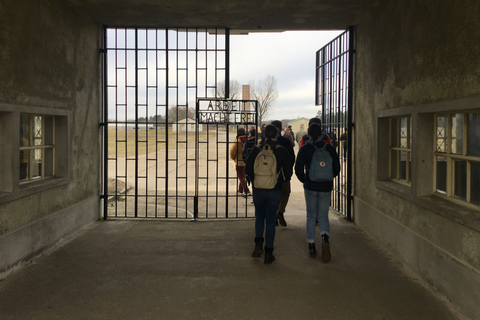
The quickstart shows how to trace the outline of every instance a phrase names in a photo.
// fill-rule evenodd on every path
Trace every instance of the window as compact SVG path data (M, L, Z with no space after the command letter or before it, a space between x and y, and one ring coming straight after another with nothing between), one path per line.
M20 162L19 179L21 184L44 178L55 176L54 158L55 160L55 142L54 136L55 118L51 116L28 114L21 113L20 118Z
M0 167L4 169L0 171L0 203L4 203L53 188L68 184L70 180L69 133L70 111L66 110L31 106L0 104L0 142L3 148L0 154Z
M389 179L406 184L410 184L411 180L411 157L412 135L411 116L404 116L402 117L394 117L389 119Z
M478 206L480 205L480 112L460 112L456 113L444 113L435 115L435 130L436 134L434 148L434 189L436 193L447 197Z

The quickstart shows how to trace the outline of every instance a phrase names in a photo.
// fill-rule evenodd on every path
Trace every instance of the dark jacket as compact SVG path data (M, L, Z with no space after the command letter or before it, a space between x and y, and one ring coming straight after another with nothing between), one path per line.
M290 156L287 150L283 147L279 145L277 140L277 148L273 150L276 157L277 163L277 174L283 167L283 174L284 175L280 174L278 179L277 184L274 189L282 190L282 182L290 180L293 173L293 164ZM248 157L247 160L245 171L249 181L254 181L254 166L255 160L260 151L260 146L255 146ZM254 189L256 187L253 185Z
M242 152L242 157L245 162L248 158L248 156L255 145L256 143L256 137L254 136L249 138L248 139L244 144Z
M287 138L280 135L277 138L277 143L287 149L291 159L292 166L292 168L295 162L295 154L292 143L291 143L290 139Z
M318 182L309 180L309 168L315 149L310 138L299 150L296 161L295 166L295 173L297 177L304 185L304 189L315 191L328 192L333 189L333 181L326 181ZM326 143L319 138L314 144L318 148L322 148L326 144L327 144L326 149L330 154L332 158L332 166L334 177L338 175L340 171L340 166L339 157L334 148L329 144Z

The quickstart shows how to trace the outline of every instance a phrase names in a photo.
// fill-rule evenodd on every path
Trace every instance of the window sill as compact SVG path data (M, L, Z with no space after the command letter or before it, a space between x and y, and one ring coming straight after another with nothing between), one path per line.
M386 191L431 211L435 212L435 213L480 232L480 210L471 207L457 202L451 201L440 195L432 194L427 196L417 197L413 197L410 186L405 185L388 180L389 181L377 181L376 186L380 189Z
M402 198L410 201L414 201L411 192L411 186L409 185L404 184L395 182L390 180L385 180L383 181L377 181L376 186L378 188L382 190L386 191Z
M17 189L12 192L6 192L0 193L0 204L5 203L27 196L37 193L45 191L49 189L61 186L69 183L69 178L61 178L55 177L53 178L43 179L38 181L22 185Z
M415 203L444 217L466 226L480 232L480 210L476 209L454 202L450 201L442 196L433 194L431 195L417 198Z

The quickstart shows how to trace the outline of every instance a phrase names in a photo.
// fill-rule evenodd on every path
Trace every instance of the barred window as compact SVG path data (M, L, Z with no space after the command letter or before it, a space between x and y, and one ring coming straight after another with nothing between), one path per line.
M480 205L480 111L478 112L452 113L435 114L435 126L436 140L434 154L435 161L434 190L438 193L448 198L457 200L478 206Z
M389 178L397 182L410 185L411 181L411 157L412 135L411 116L403 116L401 117L394 117L389 119L389 136L390 140L389 147Z
M55 166L54 162L55 156L55 136L54 132L55 124L54 125L55 118L52 116L29 114L20 114L20 178L20 183L25 183L44 178L55 176Z

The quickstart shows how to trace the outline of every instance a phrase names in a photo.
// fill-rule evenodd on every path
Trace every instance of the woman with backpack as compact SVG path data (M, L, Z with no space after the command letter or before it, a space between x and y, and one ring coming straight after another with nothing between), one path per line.
M331 194L333 187L333 178L339 174L340 170L339 158L334 148L329 144L322 140L322 130L320 124L312 123L308 129L309 140L300 148L295 165L295 173L297 177L304 185L304 190L306 205L307 220L306 225L306 231L309 255L313 258L317 255L315 244L316 222L318 219L320 232L322 240L322 262L328 262L332 259L329 245L330 229L329 220L328 216Z
M265 249L264 264L270 264L276 259L273 254L273 250L275 235L275 222L278 208L282 198L282 183L292 177L292 160L286 148L278 145L276 140L278 133L277 128L272 125L265 126L265 141L259 146L254 147L247 159L246 168L246 173L254 188L253 195L255 210L255 248L251 257L260 257L263 253L263 244L265 239Z

